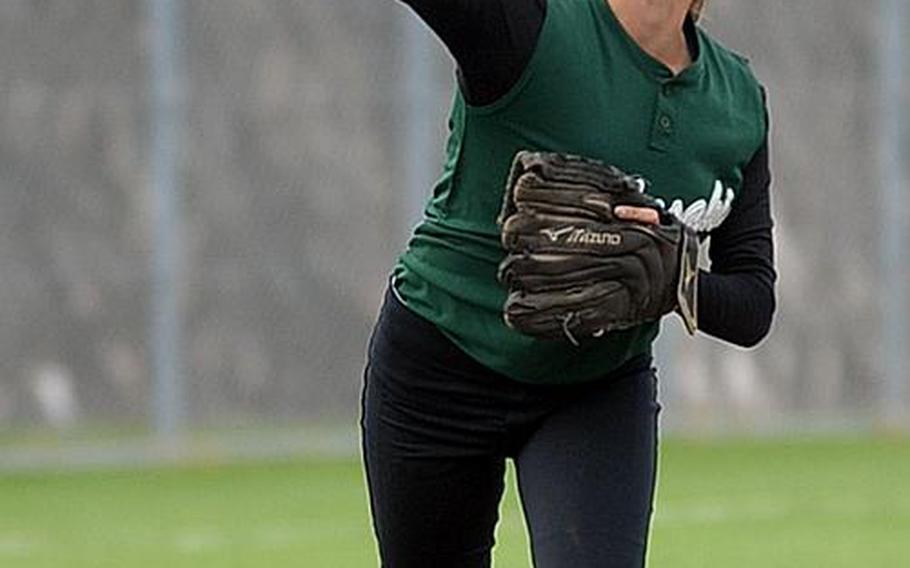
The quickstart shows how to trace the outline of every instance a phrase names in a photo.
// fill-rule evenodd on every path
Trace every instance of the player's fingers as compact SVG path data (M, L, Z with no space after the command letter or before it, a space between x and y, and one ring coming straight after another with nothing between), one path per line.
M620 219L648 224L659 224L660 220L658 212L650 208L627 206L619 206L615 208L614 213Z

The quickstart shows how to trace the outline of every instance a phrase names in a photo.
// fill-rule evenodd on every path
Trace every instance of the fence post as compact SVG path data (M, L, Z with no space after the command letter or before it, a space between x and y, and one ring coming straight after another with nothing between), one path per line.
M153 207L153 257L152 262L153 282L151 304L151 348L154 383L154 429L160 440L171 442L176 441L184 419L184 381L182 365L182 324L178 289L181 264L181 224L180 220L182 136L181 132L184 98L179 28L180 24L179 0L147 0L149 22L151 59L149 79L152 105L151 114L150 179Z
M400 120L402 133L400 163L405 186L404 209L398 218L405 221L406 228L410 230L420 221L427 197L439 160L432 151L436 148L434 122L435 116L432 84L433 62L433 51L432 38L421 22L409 12L402 20L401 61L403 65L402 97L395 97L399 104L396 113Z
M906 114L903 107L904 41L906 14L906 0L882 0L880 6L880 84L879 125L881 129L880 148L880 209L882 217L876 224L881 227L880 254L882 286L881 302L884 369L884 383L882 391L884 417L888 425L897 425L906 419L905 402L907 377L910 370L907 366L907 313L905 280L908 276L905 248L907 235L906 228L906 182L902 160L905 156L905 128Z

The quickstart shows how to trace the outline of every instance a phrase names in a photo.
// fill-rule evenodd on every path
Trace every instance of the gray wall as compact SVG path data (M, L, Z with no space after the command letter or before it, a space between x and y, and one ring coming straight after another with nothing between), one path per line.
M186 102L183 211L185 264L181 281L189 423L193 427L330 422L349 425L354 417L365 343L387 273L410 228L401 119L413 102L402 95L402 30L409 13L393 0L185 0ZM6 0L0 4L0 313L0 431L27 432L39 428L146 427L151 413L152 376L148 348L152 235L149 190L149 37L143 3L136 0ZM667 427L698 432L875 425L882 377L878 267L877 73L875 4L825 0L712 3L704 25L731 47L748 55L770 94L773 117L774 202L780 274L779 313L772 336L758 350L745 352L704 339L677 338L666 348L673 361L662 382ZM434 147L427 153L439 164L452 76L451 63L438 45L431 43L431 68L426 80Z

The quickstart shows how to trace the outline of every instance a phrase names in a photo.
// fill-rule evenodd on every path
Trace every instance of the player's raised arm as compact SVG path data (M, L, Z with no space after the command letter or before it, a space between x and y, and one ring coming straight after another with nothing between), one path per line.
M430 27L446 46L458 64L460 85L469 103L479 105L491 103L507 92L520 76L530 58L542 25L546 9L546 0L402 0Z

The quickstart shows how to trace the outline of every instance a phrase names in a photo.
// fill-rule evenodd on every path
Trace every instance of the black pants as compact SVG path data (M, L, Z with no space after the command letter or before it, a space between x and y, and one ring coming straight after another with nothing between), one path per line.
M579 385L526 385L493 372L468 357L430 323L411 312L388 292L369 346L362 405L362 441L374 525L384 568L468 568L489 566L503 483L505 458L512 458L516 465L520 495L530 534L536 568L618 568L643 567L655 479L658 405L656 398L656 379L648 358L634 361L604 379Z

